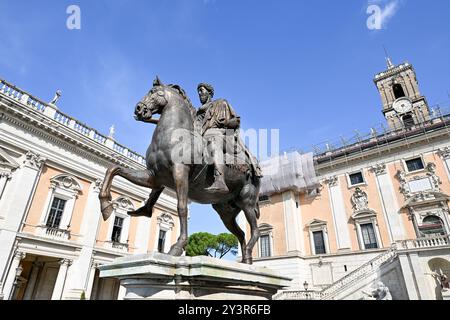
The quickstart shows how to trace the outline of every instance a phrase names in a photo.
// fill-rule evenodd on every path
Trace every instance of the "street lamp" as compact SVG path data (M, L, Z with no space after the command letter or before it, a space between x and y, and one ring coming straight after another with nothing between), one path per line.
M303 284L305 291L308 291L308 287L309 285L307 281L306 280Z
M305 291L306 291L305 295L307 300L311 299L310 298L310 294L309 296L308 289L309 285L307 281L306 280L303 284Z

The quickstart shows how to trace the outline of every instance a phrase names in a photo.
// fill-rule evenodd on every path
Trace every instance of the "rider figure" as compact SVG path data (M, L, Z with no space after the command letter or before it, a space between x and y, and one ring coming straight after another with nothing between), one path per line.
M238 130L240 125L240 118L235 112L229 103L225 99L212 100L214 93L214 88L210 85L206 83L200 83L198 86L198 94L202 105L197 112L197 120L200 127L200 131L202 135L206 140L208 144L208 153L212 154L212 159L214 166L214 183L205 190L215 192L226 193L229 191L224 179L225 162L223 158L224 146L225 137L227 130Z

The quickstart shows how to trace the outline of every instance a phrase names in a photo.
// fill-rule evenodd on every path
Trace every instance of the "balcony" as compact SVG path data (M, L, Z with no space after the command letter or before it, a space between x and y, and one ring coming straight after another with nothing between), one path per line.
M450 246L450 235L442 235L444 236L427 237L409 240L397 241L397 249L400 250L418 249L431 248L441 247L446 246Z
M128 252L128 247L129 247L128 243L124 243L113 241L106 241L104 245L105 248L116 251L124 252Z
M70 239L70 230L68 229L63 230L65 229L54 228L46 226L40 226L40 235L46 238L49 238L55 240L61 240L66 241Z

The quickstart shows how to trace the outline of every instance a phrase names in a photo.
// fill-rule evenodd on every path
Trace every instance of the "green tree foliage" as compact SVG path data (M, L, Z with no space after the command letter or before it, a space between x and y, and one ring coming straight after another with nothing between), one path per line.
M209 233L205 232L199 232L191 235L188 240L188 243L186 247L186 256L199 256L201 255L210 256L209 250L215 246L215 236Z
M224 257L229 252L235 255L237 254L238 242L237 238L234 235L226 233L222 233L218 235L214 235L206 232L193 233L189 238L187 246L186 251L187 256L198 256L202 255L220 258Z

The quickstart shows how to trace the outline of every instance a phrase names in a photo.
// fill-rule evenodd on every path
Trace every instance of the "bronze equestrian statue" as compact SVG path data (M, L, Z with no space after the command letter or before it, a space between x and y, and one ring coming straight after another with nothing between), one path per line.
M258 163L242 142L239 136L240 119L226 100L221 99L213 101L214 89L210 85L202 83L197 88L202 105L197 112L183 90L177 85L164 85L157 77L150 92L135 107L135 120L157 124L150 145L146 153L147 170L136 170L115 166L107 170L99 197L103 219L107 220L114 210L111 200L111 187L114 176L118 175L138 185L153 189L144 207L128 214L132 216L144 216L151 217L154 206L165 187L171 188L176 191L178 203L177 208L180 221L180 236L167 254L177 256L182 255L188 240L187 223L187 207L188 199L199 203L212 205L229 231L236 236L241 246L243 263L252 264L252 250L259 237L259 231L257 223L260 214L258 204L261 173ZM251 228L251 239L246 243L245 235L237 223L235 218L242 210ZM159 120L152 117L156 114L160 114Z

